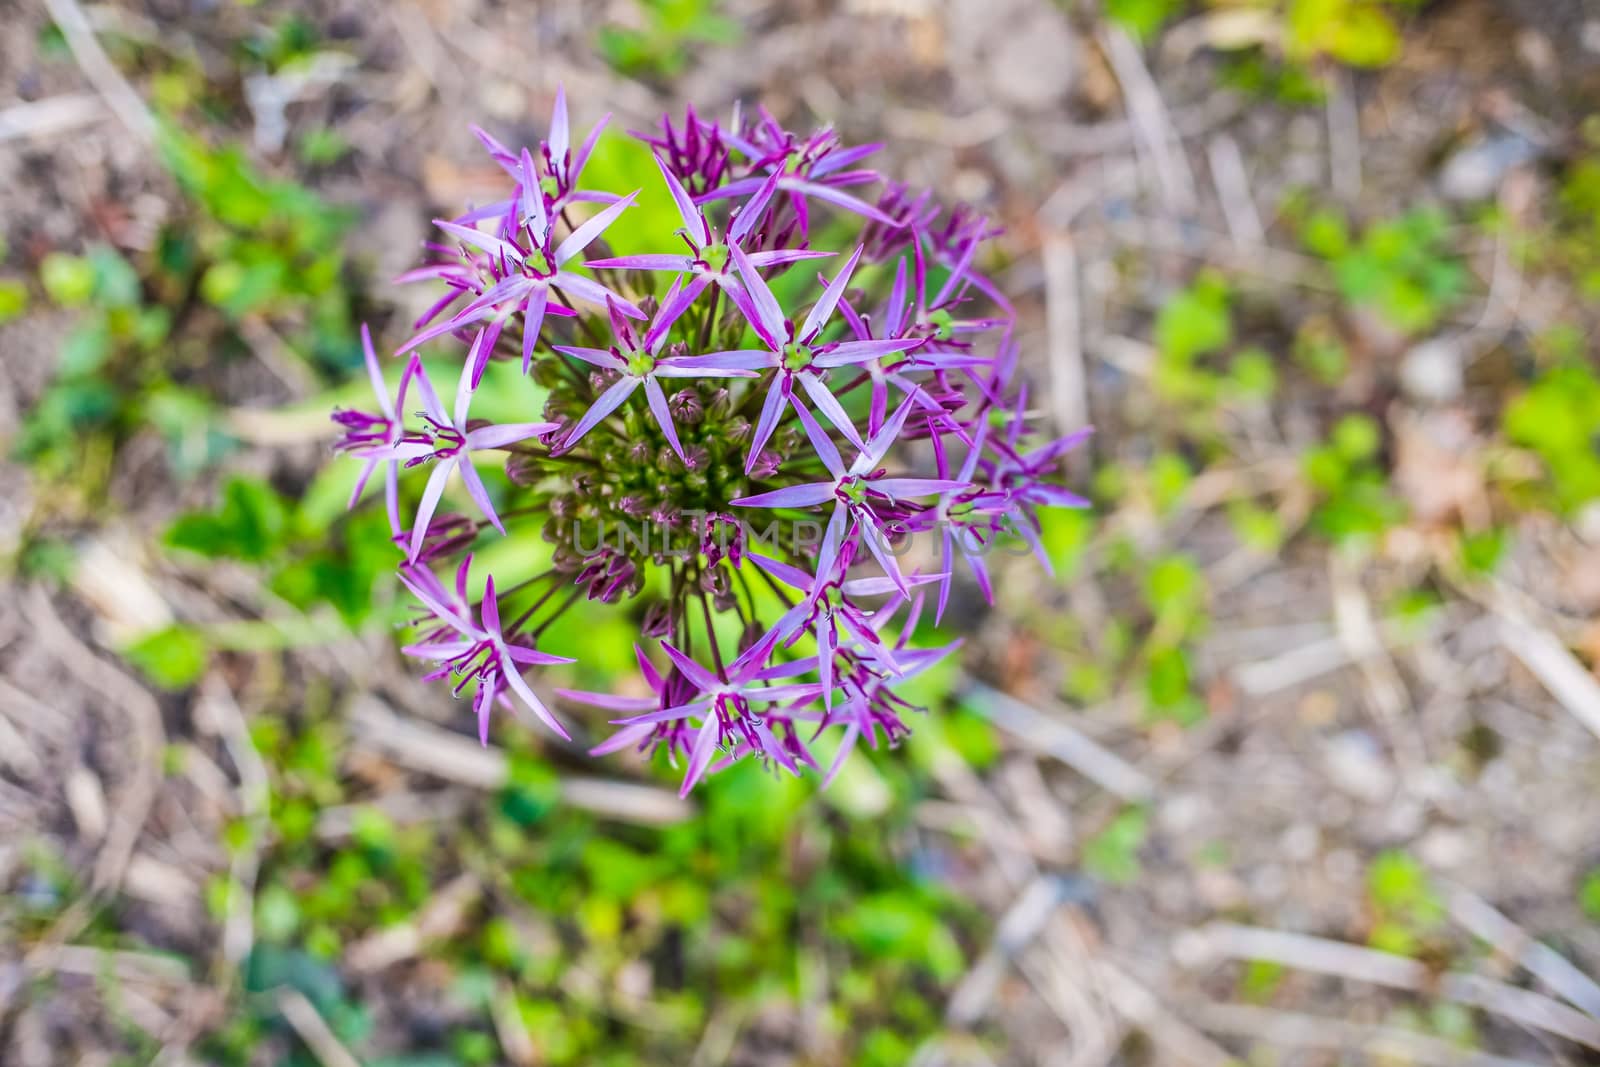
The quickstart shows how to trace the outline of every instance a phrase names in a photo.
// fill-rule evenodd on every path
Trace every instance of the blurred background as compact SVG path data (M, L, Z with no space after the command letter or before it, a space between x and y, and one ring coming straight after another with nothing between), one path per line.
M1592 0L657 0L235 2L0 0L0 1017L0 1061L9 1067L63 1064L528 1065L1492 1065L1600 1063L1600 682L1600 381L1593 344L1600 299L1600 15ZM966 647L914 687L928 711L899 750L858 754L830 791L742 766L679 801L671 772L621 757L595 761L507 722L479 749L466 705L416 681L392 637L403 616L381 512L343 510L355 463L329 464L329 409L362 400L358 322L393 348L425 295L388 281L416 261L431 218L497 194L504 182L467 127L534 144L563 82L579 128L616 113L590 173L609 189L656 180L622 135L690 102L713 117L759 101L792 127L832 122L851 141L883 140L886 172L977 205L1007 228L988 271L1016 301L1037 423L1099 429L1071 472L1096 509L1048 516L1052 579L1028 559L1004 560L993 610L964 587L941 635ZM583 669L538 682L637 691L627 619L604 609L572 614L547 651L582 648ZM566 709L588 743L606 728Z

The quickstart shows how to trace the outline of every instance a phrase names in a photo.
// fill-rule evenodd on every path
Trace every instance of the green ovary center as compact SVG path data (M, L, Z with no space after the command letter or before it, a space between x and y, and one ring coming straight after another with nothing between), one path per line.
M811 365L813 354L812 349L805 345L797 342L791 342L784 347L783 354L783 365L785 369L794 372L806 371Z
M851 476L841 482L839 488L839 494L851 504L859 505L865 502L867 490L864 480L858 476Z
M727 245L720 243L704 246L700 253L700 259L711 270L715 272L721 272L725 267L729 258L729 251Z
M549 275L552 271L548 260L542 251L535 249L528 253L524 260L524 271L527 275L540 277Z
M633 350L624 354L627 370L630 375L637 377L646 377L654 371L657 362L655 356L644 350Z
M927 323L934 327L936 339L943 341L949 341L953 335L953 317L949 311L943 308L932 311L927 317Z

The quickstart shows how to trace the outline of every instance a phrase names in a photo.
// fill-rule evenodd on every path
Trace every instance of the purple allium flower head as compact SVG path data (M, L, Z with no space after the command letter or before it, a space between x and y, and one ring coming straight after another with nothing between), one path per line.
M750 757L775 770L832 779L853 748L898 742L913 711L898 687L951 651L918 647L914 637L925 595L942 617L957 582L971 580L992 596L992 544L1017 537L1043 558L1039 508L1084 506L1059 480L1062 458L1088 431L1040 439L1028 427L1025 363L1011 306L982 272L995 226L977 212L885 179L865 164L878 145L848 146L830 129L797 136L764 110L724 126L691 112L638 139L632 185L662 184L674 207L667 224L620 192L581 185L601 127L574 149L565 93L558 94L544 141L518 148L476 131L508 182L504 197L441 221L426 264L402 277L438 291L395 354L406 359L393 400L369 337L362 335L377 410L336 412L338 450L363 461L353 505L381 467L403 583L423 606L404 651L472 694L482 739L497 707L567 735L522 671L563 665L549 629L568 612L624 611L636 624L640 697L558 688L561 698L597 709L620 728L591 749L597 757L630 750L681 768L685 793L718 768ZM473 552L506 538L493 574L469 582ZM900 561L899 548L924 538L921 569ZM447 408L432 382L456 375L454 402Z

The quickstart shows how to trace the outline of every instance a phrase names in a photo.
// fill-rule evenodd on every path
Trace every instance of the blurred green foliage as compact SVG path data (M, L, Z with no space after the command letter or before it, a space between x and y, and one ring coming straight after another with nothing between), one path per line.
M1330 208L1314 207L1302 199L1288 203L1285 213L1307 251L1327 261L1342 297L1351 303L1377 312L1390 327L1410 336L1432 329L1463 295L1468 272L1451 250L1449 218L1435 209L1417 209L1394 218L1375 221L1357 233L1342 214Z
M1118 813L1107 826L1084 843L1083 860L1085 870L1099 879L1114 885L1124 885L1136 881L1142 871L1138 854L1146 839L1148 831L1148 817L1143 808L1129 808Z
M1577 898L1581 909L1588 918L1596 923L1600 923L1600 867L1595 867L1588 871L1580 883Z
M1404 516L1403 504L1393 495L1379 454L1382 446L1382 431L1375 419L1363 414L1348 414L1336 421L1327 442L1307 452L1302 460L1305 477L1320 498L1313 519L1315 527L1335 541L1345 542L1375 539Z
M360 352L354 324L353 291L345 275L348 259L341 239L356 219L352 211L331 206L301 184L266 178L236 145L213 149L175 127L165 126L160 148L170 170L198 208L193 225L163 244L162 262L169 270L198 272L200 297L234 321L250 315L291 318L294 328L285 340L301 355L323 372L345 372L359 364Z
M861 760L864 772L889 778L890 808L854 814L829 795L746 764L713 778L695 794L700 811L689 821L657 828L602 823L562 801L560 769L513 737L510 779L497 796L456 820L401 823L368 804L341 768L348 740L342 724L319 699L302 710L256 721L253 738L271 773L270 819L263 831L238 834L234 847L262 850L263 862L253 902L258 944L244 972L247 990L296 989L308 998L342 1039L358 1049L374 1037L371 1013L336 967L346 945L416 917L441 885L461 873L481 888L459 933L428 944L423 953L454 973L435 1036L413 1044L410 1054L458 1064L498 1062L499 1047L490 1013L509 1011L526 1029L544 1063L585 1065L685 1062L715 1012L752 1012L781 1000L818 1009L838 1063L899 1064L940 1027L939 995L965 972L977 916L941 888L941 852L896 854L927 762L954 757L940 730L920 731L910 743L915 759ZM243 1064L266 1038L285 1034L274 1000L252 1000L205 1049L211 1063ZM332 838L318 829L330 808L352 811L347 832ZM211 890L214 909L225 911L236 890L223 878Z
M1208 43L1226 56L1221 73L1222 83L1289 104L1319 103L1324 94L1320 70L1328 61L1352 68L1383 68L1393 63L1401 56L1403 19L1421 6L1422 0L1221 0L1105 0L1104 13L1140 41L1151 41L1168 25L1185 18L1211 18L1215 28L1207 36Z
M58 489L58 509L79 512L102 501L114 474L113 461L122 443L143 429L153 429L166 441L169 466L180 479L190 479L222 458L234 445L210 388L226 377L223 366L248 352L244 320L270 324L315 375L342 375L360 362L354 326L354 294L342 241L353 215L329 206L300 184L264 178L237 148L211 149L197 138L169 126L162 129L162 153L187 199L159 232L152 248L132 260L106 245L92 245L83 255L52 251L39 263L38 284L53 305L77 312L77 322L65 341L51 384L26 417L14 445L16 454ZM11 307L24 306L26 291L13 283Z
M1535 258L1576 279L1583 294L1591 299L1600 299L1600 121L1591 116L1582 130L1586 148L1566 169L1562 176L1553 224L1542 248L1538 249Z
M599 28L596 42L600 53L611 67L625 75L666 80L679 75L691 61L693 47L699 45L730 45L739 39L739 23L721 13L718 0L635 0L641 22L638 26L603 25Z
M1600 496L1600 378L1592 367L1581 362L1552 368L1506 406L1503 428L1511 441L1534 451L1543 462L1548 477L1542 487L1560 510L1569 512Z
M1379 854L1368 868L1367 889L1372 918L1368 942L1375 948L1407 956L1416 956L1422 953L1443 924L1445 909L1423 867L1412 856L1400 851L1391 850Z

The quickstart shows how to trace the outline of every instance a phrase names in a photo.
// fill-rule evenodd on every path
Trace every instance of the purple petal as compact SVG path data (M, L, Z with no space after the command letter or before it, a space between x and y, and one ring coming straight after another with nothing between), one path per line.
M809 593L817 583L817 578L794 566L750 552L748 557L761 569L794 588Z
M600 136L612 117L611 113L607 112L598 120L573 158L567 174L568 183L575 184L586 164ZM611 194L579 193L570 197L574 201L593 197L606 196Z
M893 228L899 229L898 222L878 209L858 198L832 187L790 177L781 181L780 186L785 190L829 202L855 213Z
M530 295L525 313L522 347L522 369L524 376L530 372L533 353L537 344L548 304L548 287L540 286L535 288Z
M747 257L754 266L761 268L781 266L804 260L832 257L835 253L824 251L804 249L781 249L748 253Z
M590 756L595 757L612 754L625 748L634 747L641 743L654 732L654 727L645 723L624 728L600 744L593 747L587 752Z
M760 177L749 177L728 183L694 197L696 204L703 204L717 200L737 197L757 192L767 180ZM723 138L731 144L737 143L725 130ZM761 152L752 150L749 155L759 157Z
M520 204L523 216L522 223L530 227L535 235L542 241L551 226L546 207L538 173L531 154L525 146L520 152Z
M374 392L384 415L392 420L396 417L388 389L383 377L381 367L372 344L370 332L367 325L363 323L360 330L364 359Z
M823 295L812 308L797 335L800 340L807 343L819 334L829 319L848 285L851 276L863 253L864 247L859 245L844 267L826 288Z
M886 355L916 348L924 343L921 338L904 338L906 339L845 341L828 346L813 359L817 366L831 368L860 363Z
M465 242L497 258L503 256L510 261L520 264L523 260L522 252L517 246L473 227L465 226L444 219L435 219L434 222L439 228Z
M878 467L901 432L914 404L915 393L907 396L895 413L873 436L871 441L863 448L863 455L859 457L852 469L854 473L865 474Z
M779 381L775 380L770 383L752 439L745 466L746 475L751 472L761 451L774 432L785 401L785 395Z
M681 285L681 278L674 279L643 339L643 348L652 354L658 351L664 342L671 327L693 303L708 284L705 278L697 276L686 287Z
M853 750L860 732L860 728L856 723L852 722L847 724L841 737L840 746L830 768L821 783L821 788L825 789L830 786L842 769L847 758Z
M700 699L680 706L645 712L622 719L612 720L613 724L629 726L638 725L653 725L701 715L707 711L709 704L708 700Z
M603 710L619 712L631 712L646 711L657 707L656 698L631 697L609 694L558 688L553 691L559 696L565 699L599 708Z
M661 647L681 673L694 685L703 692L715 690L721 685L719 679L708 670L667 642L662 640Z
M805 430L809 441L818 457L835 480L845 477L846 471L837 449L826 433L803 406L796 405L795 410Z
M775 350L780 350L788 339L784 316L780 306L758 271L738 245L729 245L731 254L757 316L750 323L766 342Z
M481 372L478 368L479 352L483 349L486 331L481 330L475 335L473 343L463 364L454 401L452 423L459 430L465 427L475 386L476 379Z
M454 464L453 459L439 462L431 473L420 500L413 524L408 556L409 561L415 562L443 492L445 483Z
M662 387L654 378L648 378L643 381L648 404L658 424L673 450L682 459L687 460L676 430Z
M776 361L775 353L768 350L732 350L695 356L671 357L661 360L658 365L697 371L760 371L772 367Z
M816 375L802 372L798 377L805 391L818 408L834 427L840 431L850 443L859 449L865 450L866 446L862 441L852 421L840 403Z
M556 165L563 165L570 146L569 119L564 87L558 85L547 142L553 160Z
M638 194L636 190L589 219L572 232L556 249L554 255L554 265L560 267L577 255L598 237L625 210L631 205Z
M820 482L787 487L763 493L732 499L731 504L748 507L799 507L814 506L834 498L835 483Z
M640 383L641 379L629 376L625 376L608 388L593 404L561 445L563 451L570 449L592 428L621 405Z
M881 478L870 481L868 485L873 490L884 493L894 499L902 499L933 495L970 487L970 483L954 480L915 478Z
M688 271L693 269L694 261L692 257L687 255L658 254L635 255L588 260L585 265L592 268L602 268L652 270Z
M465 435L466 448L474 450L482 450L502 448L506 445L548 432L558 427L558 423L544 422L514 424L497 424L476 428Z
M718 718L714 713L708 713L701 726L692 750L685 777L679 793L680 798L686 797L706 770L715 752L720 730Z
M695 204L692 198L670 171L658 155L651 156L657 165L679 212L685 228L698 244L703 245L710 241L709 227L701 211Z
M764 215L768 203L776 190L781 171L775 171L768 179L759 185L749 200L738 208L729 227L728 239L729 245L740 244Z
M456 464L469 495L477 505L482 513L501 534L506 534L505 529L494 507L486 487L470 460L463 454Z
M609 350L560 345L552 346L554 350L599 368L607 370L622 370L626 365L622 360Z
M507 146L477 125L471 125L470 130L480 141L495 161L508 168L508 172L513 178L517 176L512 168L515 164L516 156Z
M522 701L542 721L564 740L570 740L569 734L522 678L516 664L507 657L503 657L501 663L502 672L507 682Z
M485 592L480 611L485 629L492 638L500 639L502 634L501 623L493 579L492 575L486 578Z
M875 527L869 526L862 531L862 539L870 552L890 578L896 590L903 596L909 596L909 589L886 540L881 531Z
M645 314L636 306L589 278L566 271L562 271L553 277L552 281L564 291L573 296L606 307L609 301L614 302L621 311L630 318L641 320L646 318Z
M573 658L542 652L525 646L508 644L503 647L504 653L517 663L525 665L540 665L567 664L577 662Z
M839 149L829 153L811 166L808 172L815 177L821 177L839 170L883 149L882 143L870 143L848 148Z

